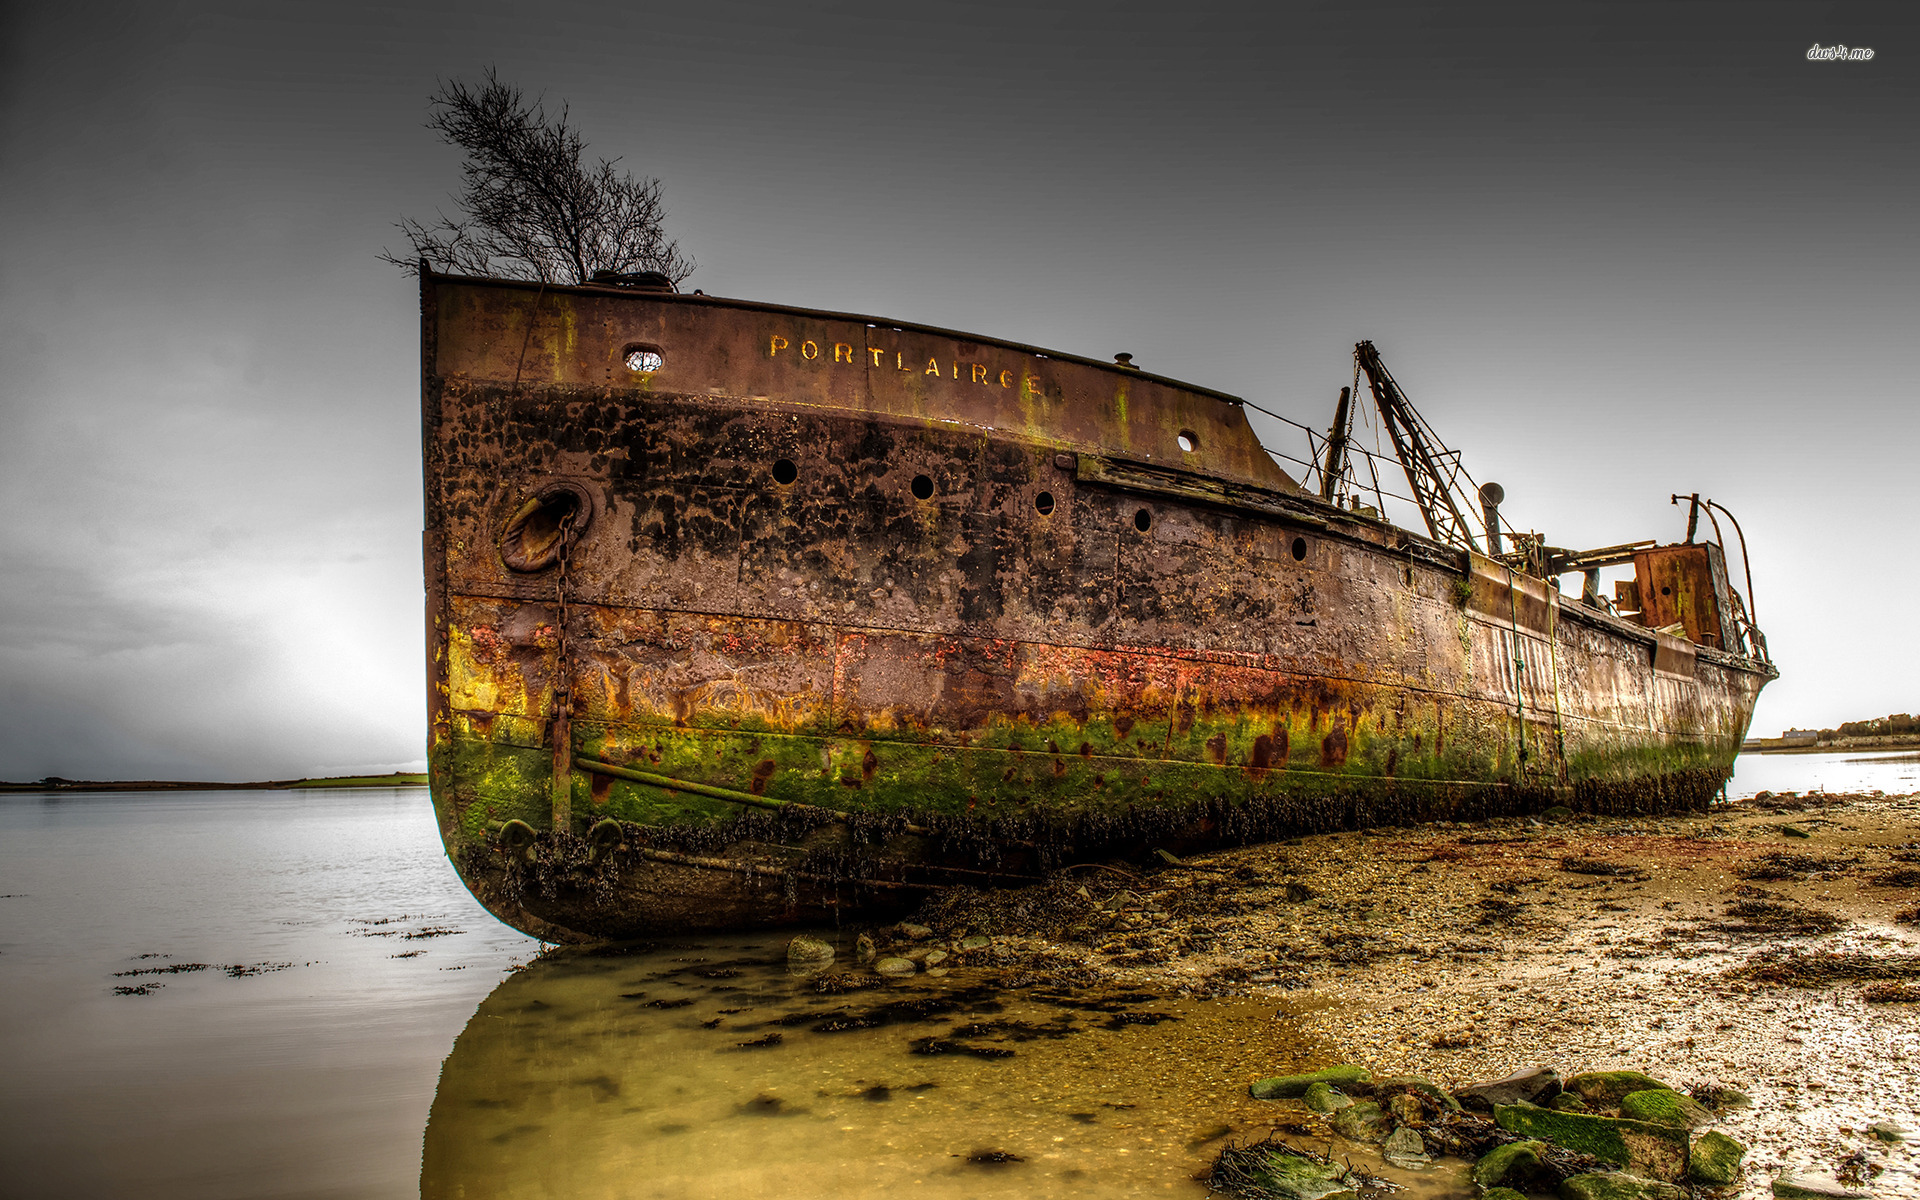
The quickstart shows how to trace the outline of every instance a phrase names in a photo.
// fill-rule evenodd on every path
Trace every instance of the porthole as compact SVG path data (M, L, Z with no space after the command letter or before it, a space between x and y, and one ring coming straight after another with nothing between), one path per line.
M1050 515L1054 508L1055 502L1051 493L1043 491L1038 494L1035 499L1035 509L1042 516Z
M1178 435L1177 440L1179 447L1183 452L1190 453L1197 449L1198 443L1198 435L1188 429Z
M1134 524L1137 530L1144 532L1150 530L1153 522L1153 515L1150 509L1142 508L1135 513Z
M628 369L637 373L651 373L660 370L664 365L664 356L657 348L641 345L634 345L626 348L624 355L624 362Z
M1672 594L1672 590L1670 586L1663 586L1660 593L1664 596L1669 596Z
M1304 561L1307 555L1308 548L1306 540L1302 537L1295 537L1291 543L1290 552L1293 559L1298 562Z
M776 482L784 486L792 484L797 478L797 467L791 460L783 458L776 461L772 469L772 475Z
M923 501L931 498L934 491L933 482L929 476L923 474L915 476L911 484L911 491L915 498Z

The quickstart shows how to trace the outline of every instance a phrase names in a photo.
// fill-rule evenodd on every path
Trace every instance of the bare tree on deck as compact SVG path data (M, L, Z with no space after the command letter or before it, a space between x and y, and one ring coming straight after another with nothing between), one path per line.
M615 171L617 160L600 159L595 169L583 165L584 139L569 123L566 105L549 121L537 97L529 103L521 90L501 82L490 67L477 89L457 80L443 84L431 100L428 127L465 153L463 189L454 199L463 215L429 224L409 218L397 223L411 245L407 258L383 251L380 258L415 273L422 257L442 271L584 285L598 272L659 272L678 286L695 268L664 233L659 181Z

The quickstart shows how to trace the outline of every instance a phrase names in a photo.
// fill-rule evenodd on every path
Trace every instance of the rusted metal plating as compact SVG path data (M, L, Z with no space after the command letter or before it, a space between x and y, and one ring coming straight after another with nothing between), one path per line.
M871 318L615 288L551 288L430 276L423 278L430 762L444 839L470 885L504 919L545 936L599 935L818 915L859 899L841 885L1026 876L1062 846L1263 836L1300 828L1577 804L1699 805L1724 779L1770 667L1713 645L1725 568L1695 545L1649 553L1649 579L1669 564L1689 589L1673 610L1689 637L1674 637L1562 597L1545 581L1309 496L1262 451L1237 400L1121 366ZM539 832L543 845L503 850L497 831L515 820ZM568 858L590 824L597 849ZM787 802L763 813L738 797Z

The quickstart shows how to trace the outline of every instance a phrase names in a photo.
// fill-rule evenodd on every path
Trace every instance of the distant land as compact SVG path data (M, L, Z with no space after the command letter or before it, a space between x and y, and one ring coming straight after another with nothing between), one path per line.
M1844 722L1838 728L1820 729L1788 729L1778 738L1752 738L1743 743L1742 753L1807 753L1849 750L1884 750L1920 748L1920 720L1903 713L1867 720Z
M250 790L282 790L327 788L425 787L428 781L426 774L397 772L383 775L345 776L247 782L132 780L99 781L66 779L55 777L29 782L0 781L0 793Z

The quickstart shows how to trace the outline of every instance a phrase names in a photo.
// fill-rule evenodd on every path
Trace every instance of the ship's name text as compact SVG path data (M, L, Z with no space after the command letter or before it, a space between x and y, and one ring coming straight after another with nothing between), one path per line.
M888 367L897 371L967 381L984 386L997 385L1009 390L1016 386L1017 378L1013 369L1002 369L996 373L987 364L951 361L944 365L937 359L929 358L922 369L918 359L906 360L903 351L891 351L878 347L857 348L847 343L822 344L811 339L804 339L796 346L786 337L776 334L769 338L769 357L777 358L784 354L797 353L801 359L881 368ZM1037 393L1040 389L1035 380L1030 385Z

